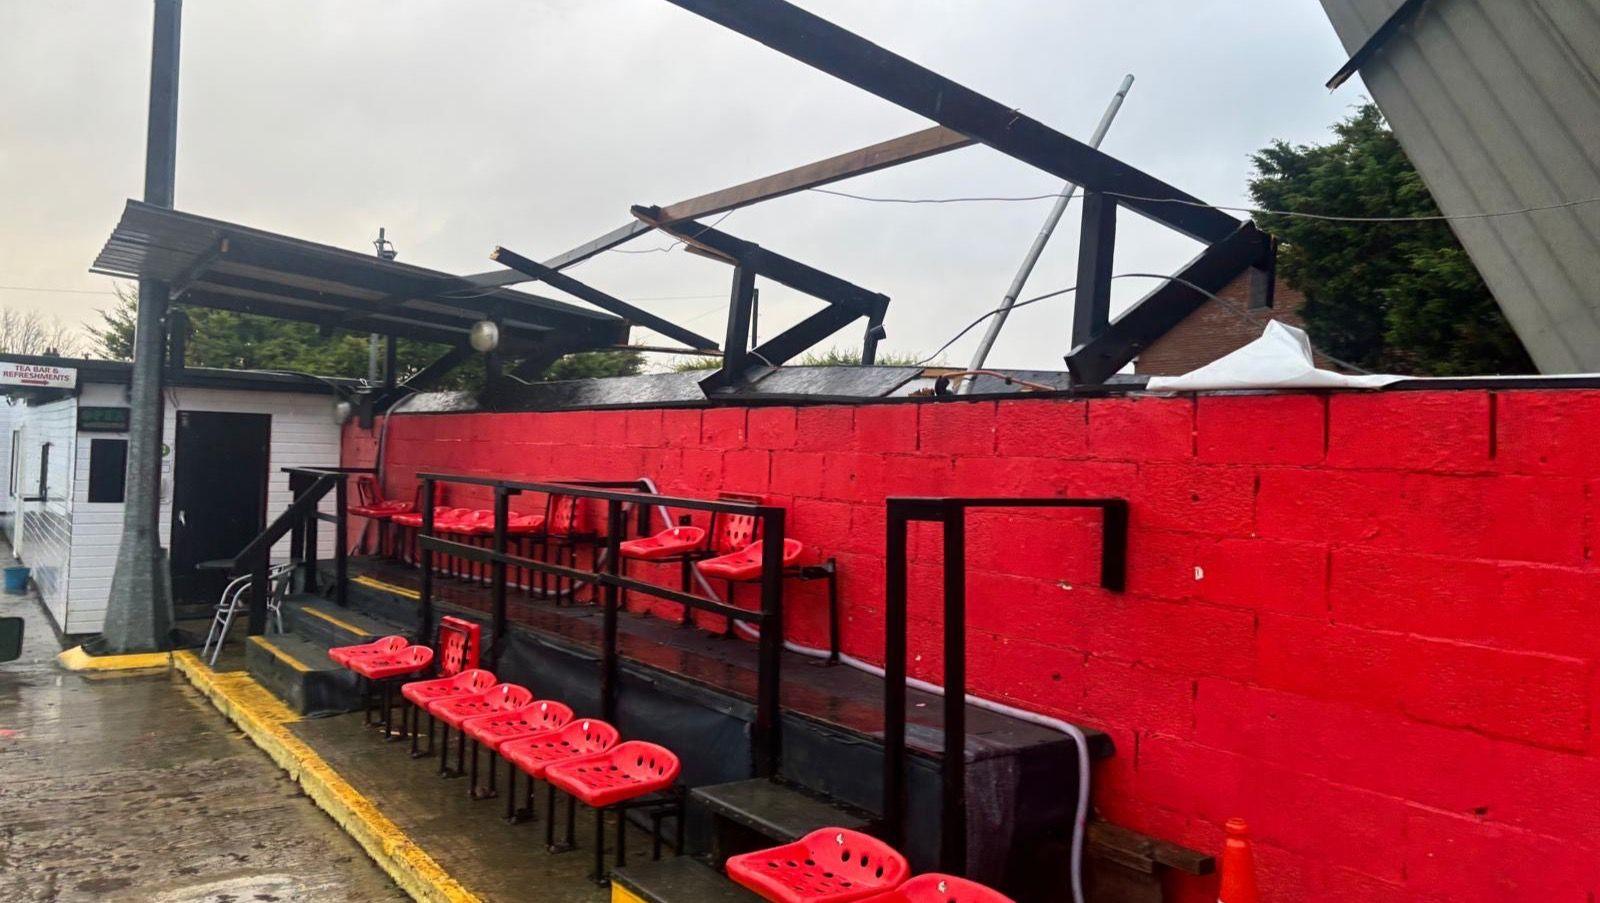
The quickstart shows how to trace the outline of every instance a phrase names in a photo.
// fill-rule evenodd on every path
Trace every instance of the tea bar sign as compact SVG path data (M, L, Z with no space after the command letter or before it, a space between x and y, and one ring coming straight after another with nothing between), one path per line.
M0 361L0 386L15 386L68 389L75 388L77 380L77 369Z

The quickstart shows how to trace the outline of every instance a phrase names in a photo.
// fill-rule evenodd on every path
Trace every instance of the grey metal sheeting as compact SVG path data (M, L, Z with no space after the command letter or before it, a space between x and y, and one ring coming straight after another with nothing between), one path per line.
M1600 0L1431 0L1409 26L1401 29L1362 68L1363 79L1444 212L1451 215L1512 210L1600 197ZM1571 208L1456 222L1452 225L1542 372L1600 372L1600 203ZM1404 0L1321 0L1346 50L1354 54Z

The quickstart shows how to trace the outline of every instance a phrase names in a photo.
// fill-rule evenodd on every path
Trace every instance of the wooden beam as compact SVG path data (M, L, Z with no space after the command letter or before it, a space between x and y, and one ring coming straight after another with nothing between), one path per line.
M849 178L974 145L976 140L943 126L936 126L909 134L660 208L659 221L668 223L709 216Z
M723 212L976 144L975 140L943 126L936 126L768 176L659 208L647 208L654 212L653 220L630 223L543 262L543 266L552 270L564 270L653 230L656 224L684 221ZM502 287L529 281L528 275L508 268L463 277L470 287Z

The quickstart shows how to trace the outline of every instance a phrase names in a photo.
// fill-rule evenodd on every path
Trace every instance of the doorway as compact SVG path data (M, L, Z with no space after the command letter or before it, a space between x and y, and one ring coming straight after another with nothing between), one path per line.
M203 563L236 557L265 527L271 424L271 415L222 412L180 411L177 416L171 532L171 578L175 603L215 603L229 576L226 570L197 567Z

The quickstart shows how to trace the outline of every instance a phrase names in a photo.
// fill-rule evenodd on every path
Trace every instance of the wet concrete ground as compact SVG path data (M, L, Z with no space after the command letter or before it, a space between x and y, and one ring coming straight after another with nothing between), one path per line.
M0 899L12 903L107 900L170 903L274 903L278 901L392 901L406 898L355 844L178 674L171 672L89 677L60 670L53 660L59 649L46 618L32 597L0 595L0 614L27 618L23 659L0 666Z
M576 823L577 849L557 855L545 848L545 796L542 786L536 797L538 820L516 824L504 822L504 797L476 801L467 796L467 778L439 778L437 757L411 759L406 741L383 742L380 731L363 726L359 713L299 722L289 726L348 781L370 799L377 801L384 812L453 876L487 901L537 900L541 903L602 903L610 899L609 891L592 885L594 815L579 806ZM629 863L647 861L651 845L648 831L630 827L626 853ZM607 864L614 864L615 821L607 827ZM564 806L559 804L558 838L566 825ZM526 779L519 779L519 806ZM502 762L499 775L502 792L505 776ZM671 820L664 825L670 845Z

